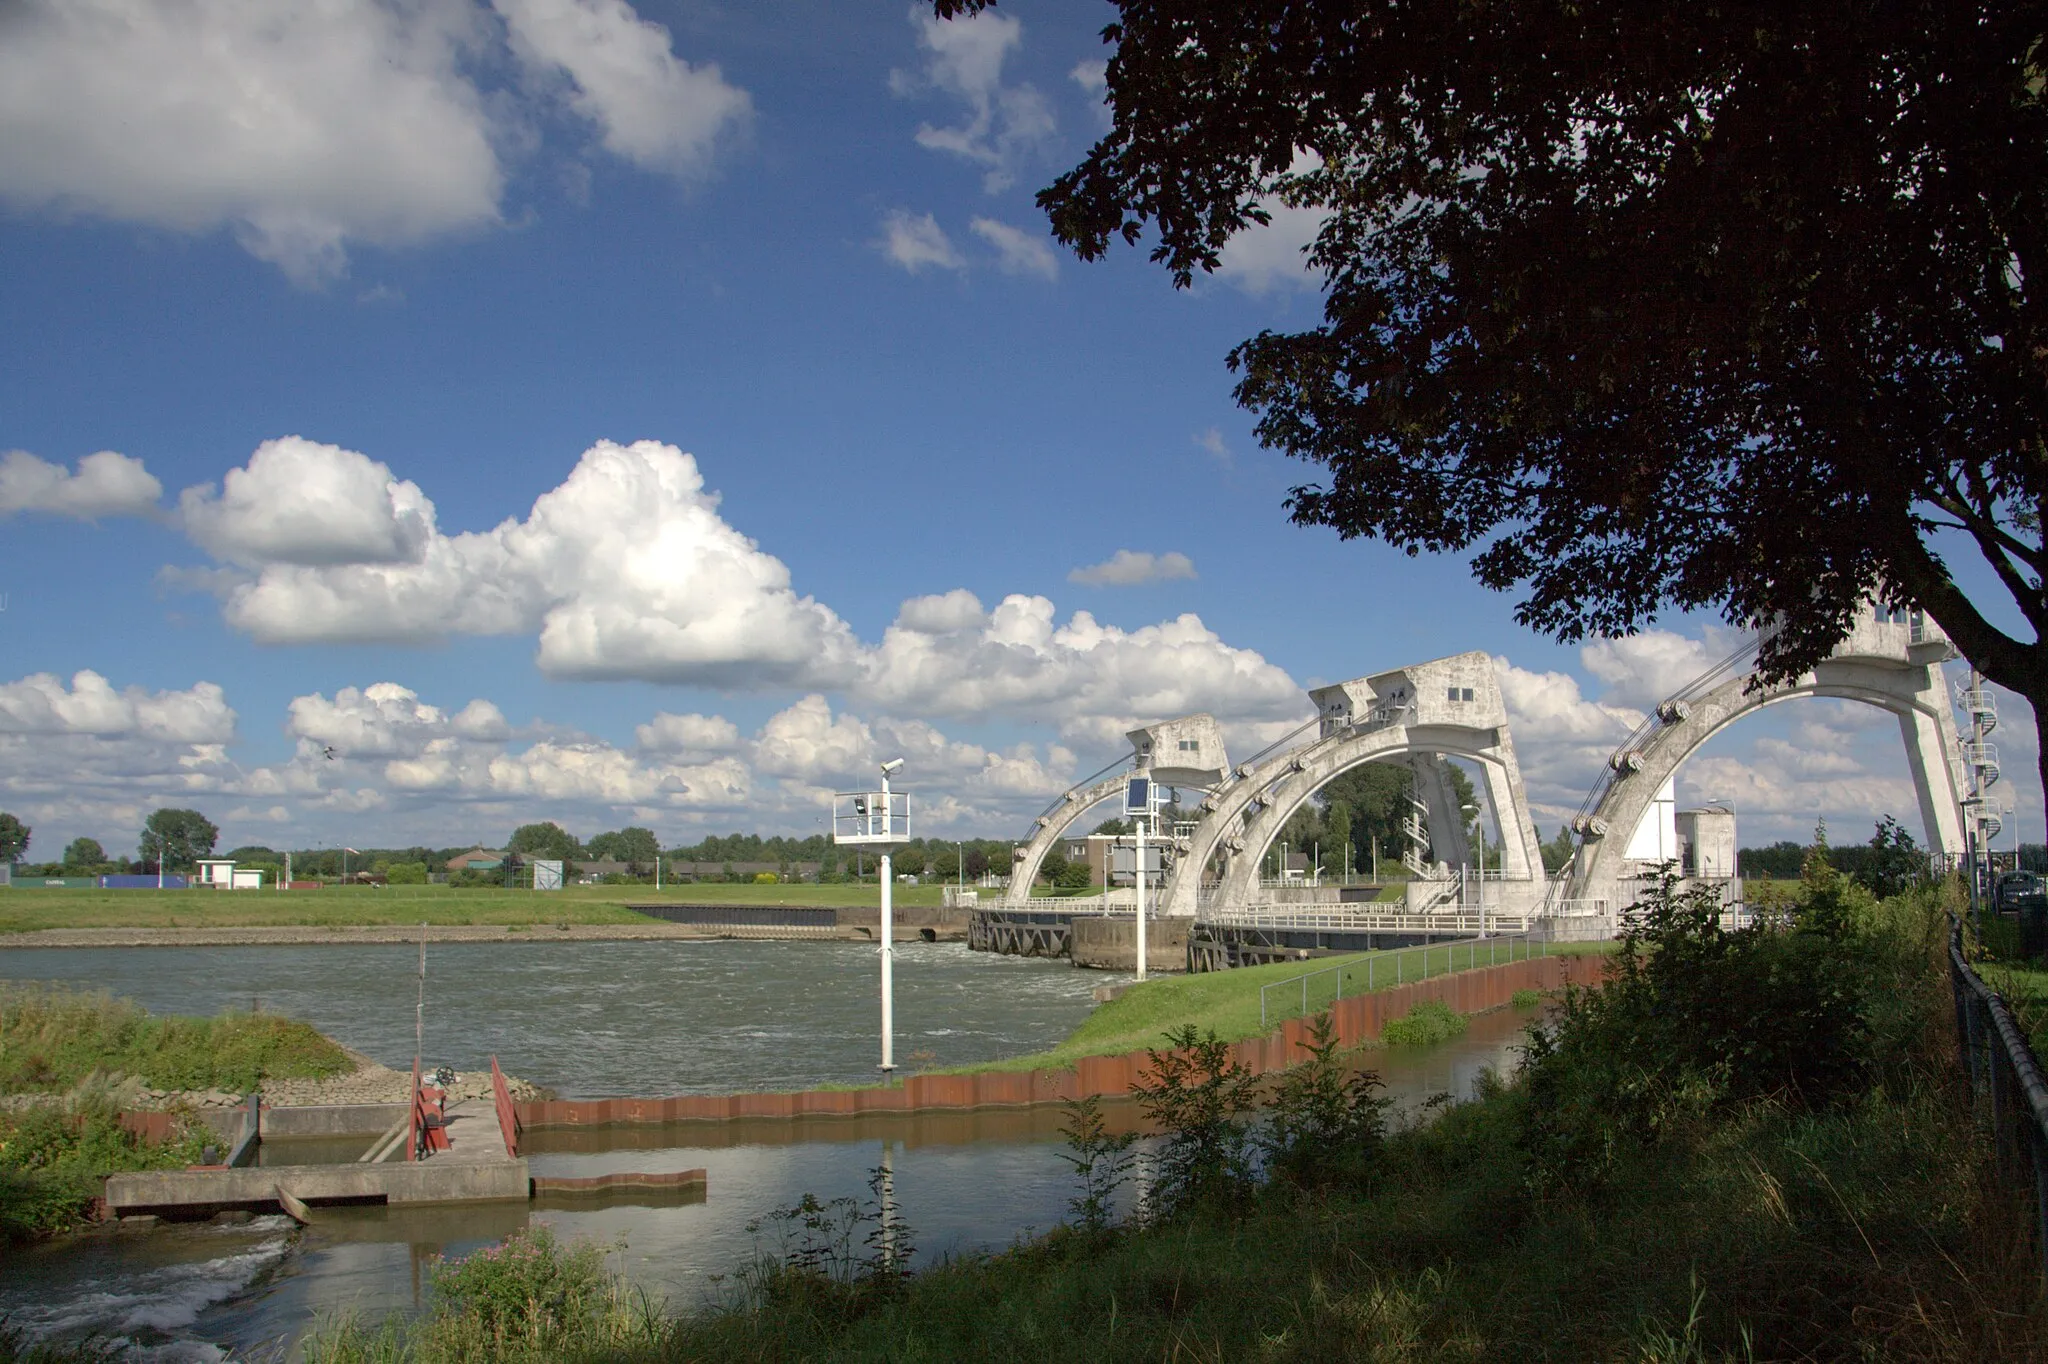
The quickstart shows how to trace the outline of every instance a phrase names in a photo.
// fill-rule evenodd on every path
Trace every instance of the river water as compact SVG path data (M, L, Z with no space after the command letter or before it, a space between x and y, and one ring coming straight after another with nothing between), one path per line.
M183 1226L75 1238L19 1253L0 1269L0 1312L39 1336L98 1332L128 1339L146 1359L204 1360L282 1352L319 1318L418 1310L434 1257L463 1255L533 1222L610 1244L627 1277L677 1308L703 1303L737 1265L775 1240L747 1227L805 1195L868 1199L870 1176L886 1164L894 1203L916 1234L919 1258L996 1249L1064 1220L1073 1177L1061 1159L1058 1109L535 1132L522 1145L537 1176L707 1169L703 1200L662 1205L546 1203L478 1209L319 1209L308 1229L271 1217L241 1226ZM573 1097L704 1092L856 1082L872 1078L876 1044L874 948L830 942L702 942L429 946L427 1061L469 1068L494 1052L507 1070ZM0 951L0 978L60 979L107 988L161 1012L205 1013L252 1004L301 1018L389 1065L411 1065L417 949L376 947L254 948ZM898 1062L952 1066L1043 1049L1064 1038L1092 1009L1092 988L1121 978L1050 962L971 953L954 944L913 944L898 949ZM1511 1065L1523 1020L1505 1012L1474 1019L1466 1037L1429 1049L1390 1049L1371 1057L1397 1103L1410 1108L1441 1092L1468 1098L1485 1067ZM1129 1105L1110 1105L1113 1123L1136 1125Z

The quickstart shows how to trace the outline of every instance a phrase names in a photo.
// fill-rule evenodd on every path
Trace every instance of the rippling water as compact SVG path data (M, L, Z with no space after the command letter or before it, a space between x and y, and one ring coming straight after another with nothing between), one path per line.
M495 1053L506 1071L574 1097L801 1088L873 1079L878 1058L878 953L873 945L821 941L672 941L428 945L426 1064L472 1069ZM0 978L65 980L126 994L156 1012L203 1013L253 1006L307 1020L331 1036L394 1067L410 1068L414 1047L417 947L369 946L0 950ZM1087 1017L1095 986L1128 977L1077 970L1064 963L969 952L957 944L910 943L896 948L897 1063L907 1068L969 1064L1051 1047Z
M0 1264L0 1310L36 1332L98 1331L134 1341L143 1357L198 1361L290 1343L322 1315L416 1310L434 1256L465 1254L532 1222L623 1246L616 1261L634 1281L678 1308L699 1303L758 1244L746 1226L804 1195L866 1198L869 1173L887 1160L897 1205L916 1233L920 1257L999 1248L1065 1218L1072 1173L1060 1160L1058 1109L535 1133L525 1147L536 1175L707 1169L708 1193L700 1204L321 1210L303 1231L275 1217L239 1227L189 1226L63 1241ZM508 1069L574 1096L695 1092L867 1079L874 1063L874 949L849 944L733 942L430 947L428 1057L468 1067L494 1050ZM306 1019L389 1064L411 1063L412 949L348 948L0 952L0 974L101 984L162 1011L204 1012L252 1002ZM1114 977L1048 962L970 954L951 945L911 945L898 956L899 1060L925 1049L942 1065L1038 1050L1064 1037L1088 1012L1092 987ZM1522 1020L1505 1013L1476 1018L1467 1037L1430 1049L1394 1049L1371 1056L1396 1101L1411 1107L1440 1092L1468 1098L1485 1066L1510 1063ZM1114 1122L1136 1121L1128 1105L1111 1105Z

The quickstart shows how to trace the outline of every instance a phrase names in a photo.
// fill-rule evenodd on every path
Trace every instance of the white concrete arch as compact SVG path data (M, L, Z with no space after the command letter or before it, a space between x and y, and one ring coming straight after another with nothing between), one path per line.
M1004 896L1005 904L1015 907L1030 899L1033 886L1045 859L1071 827L1090 809L1122 793L1130 775L1122 764L1118 769L1102 779L1069 790L1058 805L1037 818L1032 837L1014 853L1009 886Z
M1032 836L1014 855L1010 884L1004 898L1005 907L1018 908L1029 899L1042 863L1075 822L1090 809L1122 793L1132 774L1146 774L1159 786L1207 788L1223 780L1230 767L1219 723L1208 713L1192 713L1127 731L1133 752L1100 777L1077 785L1037 819Z
M1656 727L1613 756L1609 778L1590 815L1578 821L1581 847L1574 861L1566 895L1571 899L1619 902L1617 894L1627 870L1625 848L1658 791L1698 749L1727 727L1774 704L1807 697L1850 700L1886 710L1899 720L1928 848L1953 855L1965 852L1967 775L1941 661L1952 654L1949 645L1927 621L1888 621L1868 612L1832 656L1792 682L1759 688L1751 671L1728 679L1696 698L1683 694L1658 706Z
M1398 726L1380 732L1320 743L1301 754L1299 768L1292 763L1246 805L1237 831L1221 843L1228 860L1215 892L1219 904L1249 904L1257 898L1259 865L1292 816L1332 779L1365 763L1422 757L1463 758L1479 765L1491 799L1507 826L1501 863L1505 881L1530 881L1532 865L1540 867L1540 854L1529 845L1533 835L1523 812L1521 837L1515 837L1512 791L1519 792L1520 783L1512 752L1489 742L1475 742L1470 731ZM1451 808L1451 800L1429 800L1432 807L1432 844L1436 857L1460 866L1471 857L1461 812ZM1427 793L1431 785L1448 788L1448 782L1430 782L1418 772L1417 790Z
M1254 899L1259 862L1290 816L1334 776L1368 762L1423 755L1463 757L1479 763L1505 842L1504 863L1508 880L1540 878L1541 860L1490 657L1476 651L1317 690L1313 695L1323 719L1321 738L1272 758L1218 790L1201 805L1203 816L1169 876L1159 909L1166 915L1193 916L1198 911L1203 870L1218 856L1225 865L1214 896L1217 905L1240 906ZM1448 808L1447 782L1420 781L1417 790L1431 806L1431 831L1453 856L1463 858L1463 820Z

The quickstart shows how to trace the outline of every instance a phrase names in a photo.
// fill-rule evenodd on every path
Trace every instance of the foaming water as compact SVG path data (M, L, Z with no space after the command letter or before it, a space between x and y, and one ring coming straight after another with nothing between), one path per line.
M128 1357L168 1361L210 1361L225 1358L224 1349L195 1328L209 1311L261 1288L286 1261L292 1250L293 1223L279 1215L236 1226L179 1226L144 1234L126 1233L92 1236L31 1248L12 1261L0 1285L0 1315L38 1341L96 1336L125 1347Z

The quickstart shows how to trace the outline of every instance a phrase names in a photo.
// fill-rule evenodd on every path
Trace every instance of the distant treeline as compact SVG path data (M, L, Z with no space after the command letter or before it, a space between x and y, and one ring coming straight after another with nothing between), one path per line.
M1879 822L1877 835L1867 844L1829 845L1828 860L1833 867L1855 879L1868 882L1881 876L1886 868L1906 852L1919 852L1909 837L1901 837L1897 832L1887 841L1886 830L1898 831L1898 824L1888 821ZM1796 879L1813 844L1801 844L1787 840L1763 847L1745 848L1738 851L1738 875L1747 878ZM2017 851L2021 868L2048 874L2048 844L2022 844ZM2009 847L1994 850L2009 856Z

